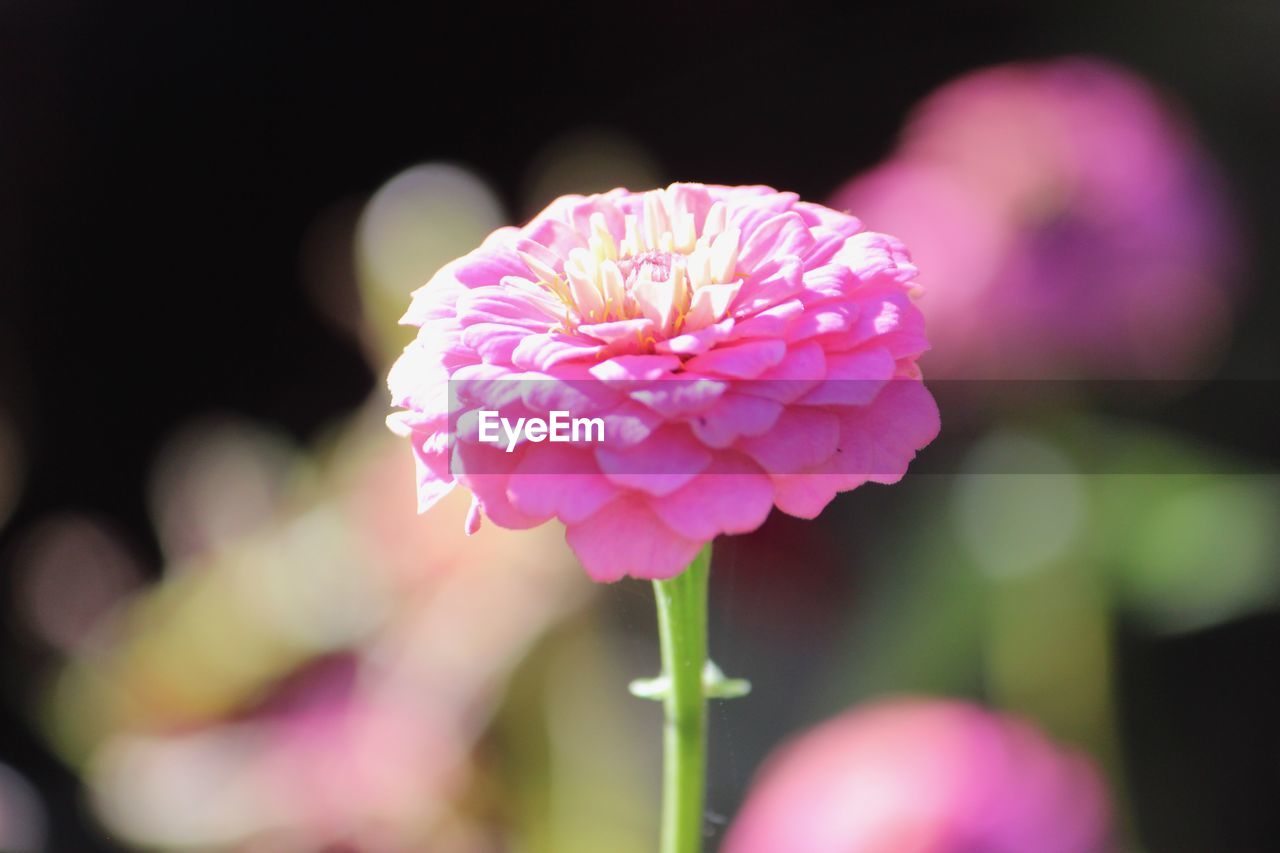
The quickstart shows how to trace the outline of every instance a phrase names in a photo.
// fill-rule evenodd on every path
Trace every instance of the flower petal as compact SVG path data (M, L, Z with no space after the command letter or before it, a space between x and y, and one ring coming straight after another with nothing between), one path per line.
M750 273L766 262L783 258L803 256L813 247L814 239L802 217L794 211L788 211L764 222L745 239L739 253L738 264L740 269Z
M692 358L684 365L687 372L710 374L744 379L756 377L769 368L779 363L786 354L786 345L781 341L773 339L751 341L733 346L720 347Z
M671 355L624 355L608 359L590 367L590 374L597 379L606 382L629 382L655 380L667 375L681 366L681 359Z
M883 347L873 347L846 353L826 354L827 375L825 380L798 400L797 404L813 406L863 406L872 402L887 382L895 375L896 362Z
M547 371L564 362L593 360L602 350L602 346L580 336L569 336L556 332L544 334L530 334L520 341L513 352L512 363L517 367L534 370Z
M516 467L507 483L507 493L513 505L520 511L533 516L554 515L567 524L580 523L621 494L621 490L601 475L590 451L563 445L547 444L528 454Z
M839 417L840 431L838 460L832 467L840 473L860 475L873 482L892 483L901 479L917 452L935 439L941 426L936 401L921 382L902 379L889 382L870 405L843 409Z
M664 524L652 511L646 501L635 497L627 497L609 503L583 522L567 526L566 540L593 579L602 582L612 582L628 576L644 579L660 579L673 577L687 567L704 543L677 534Z
M761 436L771 429L783 411L783 405L779 401L741 393L726 393L715 405L689 419L689 423L698 439L708 446L720 449L729 447L741 436Z
M795 474L807 471L823 464L836 453L841 435L841 421L836 415L823 409L793 406L785 409L772 428L764 435L742 438L735 447L749 456L771 474Z
M645 441L630 447L620 448L611 440L595 447L595 456L604 475L613 483L657 496L669 494L687 483L704 470L711 462L711 454L701 443L695 440L689 430L677 425L668 425L654 432Z
M734 534L749 532L759 527L767 517L773 505L773 489L771 481L756 464L737 453L720 453L706 470L690 483L667 496L649 501L649 506L667 526L677 533L691 539L709 541L721 533Z

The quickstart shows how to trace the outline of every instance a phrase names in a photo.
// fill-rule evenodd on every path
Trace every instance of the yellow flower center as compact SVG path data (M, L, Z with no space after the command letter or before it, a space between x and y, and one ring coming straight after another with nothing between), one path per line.
M620 320L647 319L653 322L655 335L663 338L700 329L723 319L743 283L736 270L741 235L738 229L726 227L727 211L723 201L713 204L700 231L693 216L672 194L660 189L645 193L643 217L625 216L625 234L620 244L615 241L601 213L591 214L588 249L572 249L560 275L530 255L522 255L537 282L555 294L566 307L565 328Z

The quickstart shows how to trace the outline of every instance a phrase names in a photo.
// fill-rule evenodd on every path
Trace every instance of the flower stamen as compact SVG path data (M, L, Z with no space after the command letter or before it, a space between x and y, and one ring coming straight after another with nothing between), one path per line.
M528 253L520 253L535 282L551 291L567 307L566 329L572 330L579 324L648 318L654 325L658 339L697 330L724 319L742 283L736 268L741 241L740 229L727 227L727 209L721 201L710 206L700 234L695 215L678 202L677 194L656 190L644 194L640 215L624 214L621 241L616 240L604 215L597 211L590 216L587 247L570 250L562 275Z

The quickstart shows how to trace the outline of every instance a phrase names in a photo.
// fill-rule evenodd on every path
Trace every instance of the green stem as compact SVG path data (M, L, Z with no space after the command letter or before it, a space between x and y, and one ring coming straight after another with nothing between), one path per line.
M709 542L683 573L671 579L655 581L663 675L667 685L663 701L665 715L661 853L700 853L702 846L706 757L707 703L703 680L707 657L707 597L711 550Z

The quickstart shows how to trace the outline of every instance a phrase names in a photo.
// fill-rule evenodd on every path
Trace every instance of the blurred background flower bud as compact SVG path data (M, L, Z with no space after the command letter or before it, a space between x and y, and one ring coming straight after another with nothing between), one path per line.
M778 750L764 765L725 841L724 853L905 853L962 853L979 850L985 853L1096 853L1104 849L1108 826L1107 796L1096 769L1084 758L1056 747L1029 724L963 702L897 698L856 709L805 732Z
M1176 110L1135 74L1100 60L1069 58L1045 62L1003 65L972 72L942 86L916 108L892 157L838 189L833 204L854 212L872 228L901 236L919 266L933 351L921 364L934 378L1189 378L1207 375L1223 342L1237 289L1238 235L1217 169Z

